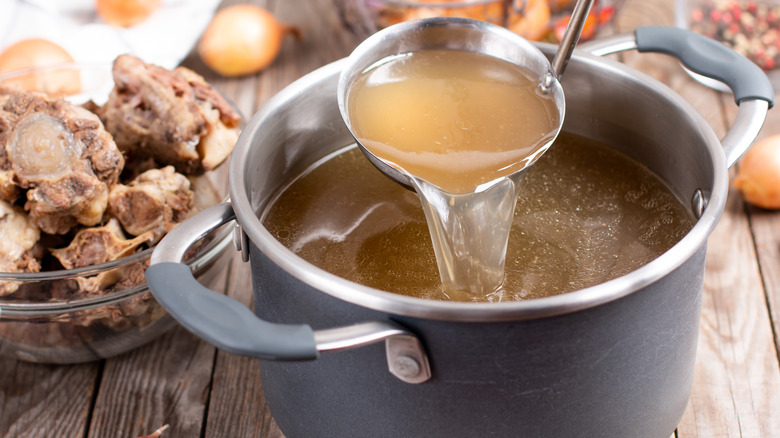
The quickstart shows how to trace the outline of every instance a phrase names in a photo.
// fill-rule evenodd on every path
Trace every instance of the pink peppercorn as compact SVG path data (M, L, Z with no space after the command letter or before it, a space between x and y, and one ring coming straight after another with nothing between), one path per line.
M697 7L690 9L689 24L690 29L722 42L750 59L762 68L767 69L775 69L780 61L780 4L770 1L738 0L696 0Z
M715 22L719 22L721 19L721 15L722 17L721 11L716 9L713 9L710 13L710 19Z

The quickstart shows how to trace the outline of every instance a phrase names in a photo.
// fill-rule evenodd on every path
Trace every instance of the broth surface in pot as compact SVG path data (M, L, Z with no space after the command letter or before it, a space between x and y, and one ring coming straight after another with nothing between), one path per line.
M341 150L320 161L284 187L260 215L264 225L278 240L296 254L318 267L348 280L383 290L422 298L463 301L501 301L531 299L564 293L599 284L632 271L654 259L677 243L692 228L695 219L663 182L643 165L608 147L584 138L562 132L553 145L529 171L520 190L509 240L503 285L490 295L478 296L446 290L442 287L426 222L417 196L386 178L355 147Z

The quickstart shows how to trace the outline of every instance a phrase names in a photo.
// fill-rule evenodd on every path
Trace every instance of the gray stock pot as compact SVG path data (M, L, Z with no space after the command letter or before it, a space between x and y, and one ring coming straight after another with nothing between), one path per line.
M723 211L728 185L728 169L755 139L775 95L767 79L754 65L717 43L675 28L641 28L633 35L613 38L576 50L563 81L567 110L564 130L603 142L631 156L662 176L680 197L689 201L698 222L678 244L649 264L606 283L562 295L528 301L473 304L422 300L368 288L329 274L299 258L273 238L256 216L282 184L322 157L353 142L340 117L335 94L343 59L306 75L272 98L249 122L238 141L230 165L230 202L214 206L172 230L156 248L146 275L155 297L184 327L225 351L260 358L265 397L278 424L287 437L575 437L580 436L669 437L683 414L691 389L699 321L706 241ZM730 84L740 109L735 123L722 141L684 99L659 82L624 65L592 55L628 49L674 54L690 69ZM236 219L236 245L250 262L254 289L254 313L236 301L200 286L181 260L188 247L212 230ZM556 47L538 43L539 49L550 58Z

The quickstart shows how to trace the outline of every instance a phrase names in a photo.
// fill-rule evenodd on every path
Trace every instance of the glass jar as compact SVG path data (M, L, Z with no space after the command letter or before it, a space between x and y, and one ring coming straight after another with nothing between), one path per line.
M534 41L559 42L574 6L576 0L334 0L345 25L355 33L364 36L396 23L413 19L446 16L470 18L494 23L506 27L527 39ZM614 1L610 0L596 0L584 26L581 39L586 40L594 37L600 28L610 21L615 11Z

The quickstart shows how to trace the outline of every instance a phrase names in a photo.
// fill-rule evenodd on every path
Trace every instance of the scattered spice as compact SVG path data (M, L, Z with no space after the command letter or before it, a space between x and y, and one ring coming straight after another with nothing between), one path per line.
M772 2L763 2L751 0L705 0L690 10L688 26L691 30L722 42L749 59L765 70L770 70L776 68L780 59L780 4Z

